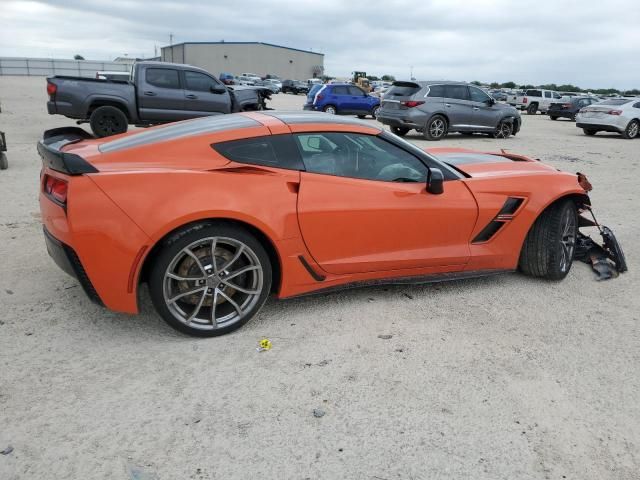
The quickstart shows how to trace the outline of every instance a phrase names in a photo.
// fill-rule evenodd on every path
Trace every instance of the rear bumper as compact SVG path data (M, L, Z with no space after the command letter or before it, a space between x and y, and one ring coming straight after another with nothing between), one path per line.
M422 123L418 121L418 119L395 116L389 115L379 109L376 119L380 122L385 125L396 127L414 129L422 129L426 123L426 117Z
M572 112L567 110L548 110L548 115L551 116L561 118L566 118L573 119L575 115L576 114Z
M56 238L43 226L45 241L47 250L50 256L54 261L64 272L78 280L84 291L91 301L101 306L105 306L91 282L77 254L73 249Z
M316 110L313 104L306 104L303 106L303 110L310 111L314 111Z
M624 128L621 128L614 125L594 123L587 123L583 121L577 121L576 127L586 129L602 131L618 133L622 133L624 130Z

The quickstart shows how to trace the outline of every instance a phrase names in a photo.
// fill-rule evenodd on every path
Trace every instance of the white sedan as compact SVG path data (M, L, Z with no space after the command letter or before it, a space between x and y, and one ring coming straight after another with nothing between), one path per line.
M585 135L594 135L600 131L613 132L621 134L624 138L631 139L640 136L640 98L616 98L608 99L581 109L576 116L576 126L583 129Z

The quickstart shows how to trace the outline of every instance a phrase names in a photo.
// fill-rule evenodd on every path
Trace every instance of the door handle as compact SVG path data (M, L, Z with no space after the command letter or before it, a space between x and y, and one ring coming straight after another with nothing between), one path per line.
M197 99L198 97L196 95L192 94L188 94L187 96L186 94L186 98L191 99Z
M473 107L474 112L475 111L479 110L479 107Z
M151 91L145 91L144 94L146 96L156 96L157 94L155 92Z
M451 104L447 103L444 105L447 107L451 107Z

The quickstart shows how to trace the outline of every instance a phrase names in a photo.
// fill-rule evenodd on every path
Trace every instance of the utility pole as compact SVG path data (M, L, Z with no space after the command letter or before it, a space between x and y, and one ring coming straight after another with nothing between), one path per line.
M170 43L169 46L172 47L173 43L173 33L170 33L169 36ZM175 61L174 60L173 55L173 48L171 48L171 62Z

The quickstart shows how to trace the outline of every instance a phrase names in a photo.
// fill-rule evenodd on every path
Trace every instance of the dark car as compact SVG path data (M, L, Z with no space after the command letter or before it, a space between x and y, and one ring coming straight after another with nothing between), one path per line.
M226 85L234 85L235 83L234 79L235 79L234 75L230 73L228 73L222 72L224 73L220 73L219 78L220 81Z
M551 103L548 112L549 117L553 120L557 120L559 118L566 118L575 121L578 111L582 108L601 101L600 99L593 97L587 97L584 96L580 97L565 98L562 102Z
M498 90L493 90L495 91L490 91L489 93L495 100L500 101L507 101L508 97L506 93L502 91Z
M309 86L305 83L297 80L284 80L282 83L282 87L281 92L284 93L300 94L301 93L307 94L309 90Z
M499 103L492 97L476 86L460 82L442 81L396 81L386 93L377 114L378 121L391 127L391 131L397 135L403 136L413 129L423 134L426 140L440 140L453 131L464 134L485 133L498 138L505 138L515 134L519 131L521 124L520 114L514 107Z

